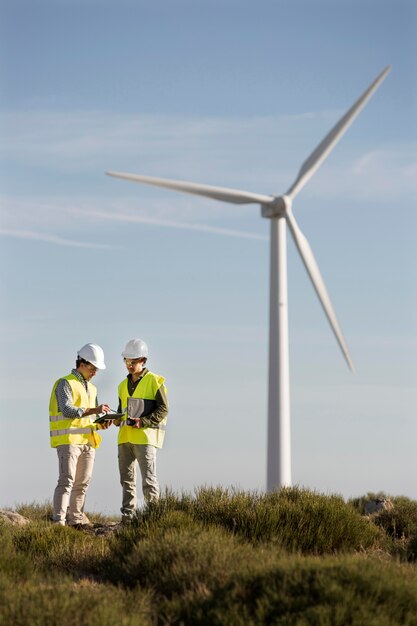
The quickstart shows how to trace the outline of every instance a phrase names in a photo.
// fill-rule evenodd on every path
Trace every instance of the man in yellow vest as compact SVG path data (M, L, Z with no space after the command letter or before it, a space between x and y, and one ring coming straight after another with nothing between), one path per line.
M118 386L119 404L118 411L124 413L120 426L118 441L118 454L120 477L122 488L122 522L129 522L134 517L137 505L136 482L136 460L141 472L143 495L146 503L157 501L159 497L159 486L156 473L156 450L162 448L167 420L168 409L167 392L163 377L149 371L145 366L148 358L148 349L146 343L140 339L132 339L127 344L122 354L129 375Z
M95 454L95 450L101 442L101 437L97 434L97 430L108 428L112 422L94 423L92 416L109 412L111 408L106 404L97 404L97 389L90 381L97 371L106 369L102 347L88 342L77 352L76 367L70 374L59 379L54 384L51 395L49 409L51 447L56 448L59 462L59 476L53 499L53 523L81 528L91 525L84 511L84 504L87 490L92 476Z

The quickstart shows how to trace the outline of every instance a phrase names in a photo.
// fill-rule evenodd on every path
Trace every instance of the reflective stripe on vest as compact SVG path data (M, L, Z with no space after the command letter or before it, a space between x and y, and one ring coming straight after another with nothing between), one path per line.
M149 444L161 449L163 444L167 420L166 416L157 426L137 429L123 424L119 428L118 444L127 443L141 444L144 445ZM128 381L126 377L119 386L118 393L121 403L122 411L127 411L127 401L128 397L140 398L148 400L155 400L158 389L162 386L166 394L166 388L164 384L164 378L151 372L147 372L138 384L132 396L129 396L128 389Z
M96 433L97 425L92 422L92 416L84 416L72 419L64 416L59 410L55 390L60 378L54 384L51 395L49 409L50 433L50 441L51 447L55 447L68 444L82 445L87 444L97 449L101 441L101 437ZM72 404L77 408L91 408L96 406L96 387L87 381L87 390L79 379L72 373L67 376L63 377L70 384L72 396Z
M80 434L85 435L87 430L89 435L91 432L91 427L89 428L77 428L79 429L73 428L57 430L52 430L50 431L50 435L51 437L55 437L63 435L73 435Z

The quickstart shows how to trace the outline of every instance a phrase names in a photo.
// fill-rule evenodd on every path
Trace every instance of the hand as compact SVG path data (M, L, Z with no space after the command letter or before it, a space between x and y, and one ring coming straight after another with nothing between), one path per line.
M95 411L97 414L106 413L110 412L111 410L110 406L106 404L102 404L98 406L97 406L95 410Z
M142 426L141 418L131 418L134 419L135 423L135 424L131 426L134 428L141 428Z
M102 428L103 429L107 429L113 424L113 420L106 420L101 424Z

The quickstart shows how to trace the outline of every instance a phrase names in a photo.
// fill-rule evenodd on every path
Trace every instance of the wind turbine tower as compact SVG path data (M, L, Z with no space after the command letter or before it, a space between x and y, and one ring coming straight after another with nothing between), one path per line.
M111 176L135 182L153 185L236 204L256 203L261 205L261 216L270 220L270 291L269 336L268 435L267 460L267 490L271 492L283 486L291 486L290 397L288 329L287 259L286 240L287 225L312 283L349 368L354 371L352 360L322 277L309 243L297 224L292 211L292 206L294 199L323 162L390 71L390 65L384 69L318 145L303 163L294 182L284 195L278 196L265 195L233 189L118 172L106 172Z

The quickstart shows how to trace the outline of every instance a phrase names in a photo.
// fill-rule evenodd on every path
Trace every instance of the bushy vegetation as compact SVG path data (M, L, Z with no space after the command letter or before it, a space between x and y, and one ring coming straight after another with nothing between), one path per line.
M417 503L405 498L391 498L395 508L368 516L363 515L364 500L371 495L346 503L338 496L327 496L299 489L283 489L279 493L267 495L217 489L200 489L193 495L176 496L170 493L138 515L134 523L107 536L98 536L50 524L50 504L19 506L18 511L32 521L22 528L0 523L0 623L6 626L144 626L172 624L246 626L265 624L292 625L417 626L417 569L414 549L417 524ZM106 522L100 515L95 521Z
M364 513L366 501L389 501L393 507L378 511L371 516L372 522L384 531L391 543L390 552L398 555L403 559L415 562L417 561L417 502L403 496L395 497L390 497L380 491L379 494L369 493L365 496L349 501L359 513Z

